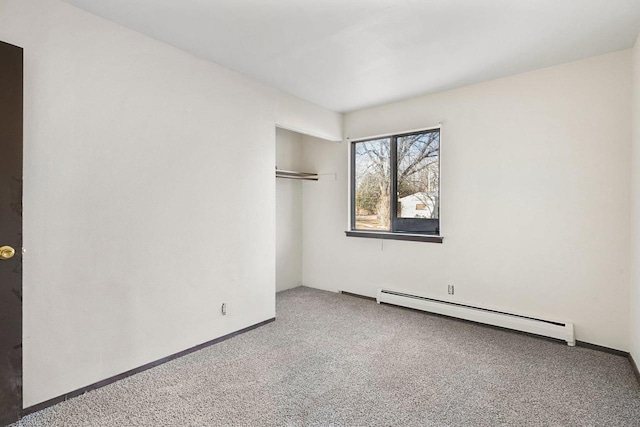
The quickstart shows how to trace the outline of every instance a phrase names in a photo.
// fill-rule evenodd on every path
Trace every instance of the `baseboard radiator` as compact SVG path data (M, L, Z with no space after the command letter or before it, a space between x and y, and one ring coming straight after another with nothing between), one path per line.
M505 328L567 341L568 346L575 346L574 324L570 323L538 319L530 317L456 303L438 300L422 296L414 295L405 292L392 290L383 288L378 290L377 303L385 303L443 315Z

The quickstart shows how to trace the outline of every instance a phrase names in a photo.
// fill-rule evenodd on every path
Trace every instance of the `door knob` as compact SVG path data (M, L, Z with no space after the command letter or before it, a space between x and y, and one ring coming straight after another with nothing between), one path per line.
M0 260L6 260L12 258L15 254L15 249L9 246L4 246L0 247Z

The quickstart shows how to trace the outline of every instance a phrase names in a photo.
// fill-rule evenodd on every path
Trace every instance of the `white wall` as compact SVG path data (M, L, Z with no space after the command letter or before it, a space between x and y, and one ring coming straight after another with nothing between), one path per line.
M339 141L342 139L343 115L339 113L327 110L286 93L279 91L277 98L275 117L276 122L279 127L307 135L311 135L331 141Z
M220 67L55 0L0 0L0 40L25 47L24 245L27 251L24 262L24 403L27 407L275 316L275 125L282 93ZM309 113L302 119L290 118L289 124L328 134L336 131L326 118L337 114L298 102ZM220 316L220 303L228 302L228 316ZM255 218L256 205L260 207L261 218Z
M348 219L348 143L311 147L307 153L321 169L337 171L338 181L304 189L304 285L331 290L345 290L374 297L377 288L385 286L447 299L447 284L456 285L454 300L539 317L576 322L577 339L622 350L629 349L630 182L631 52L626 50L577 62L346 114L345 135L354 138L434 126L442 120L442 202L441 209L443 244L344 237Z
M632 70L633 78L633 99L632 122L633 130L632 169L632 255L631 266L632 270L631 293L630 303L631 307L630 329L631 334L630 351L636 363L640 365L640 34L633 50L633 66Z
M302 285L303 254L302 242L303 238L302 231L302 208L303 204L302 193L302 181L290 179L276 179L276 290L281 291ZM302 160L302 134L278 128L276 132L276 164L279 169L290 170L299 170Z

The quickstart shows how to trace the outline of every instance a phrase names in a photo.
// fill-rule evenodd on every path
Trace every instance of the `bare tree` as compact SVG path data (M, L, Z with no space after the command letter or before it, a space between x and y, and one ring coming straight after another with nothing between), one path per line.
M439 176L439 132L430 132L426 133L397 137L397 148L398 199L413 194L426 199L424 204L435 208L430 209L430 217L437 216ZM376 201L376 210L379 223L385 227L389 228L391 203L390 194L391 178L390 173L391 169L390 150L391 142L389 138L364 142L356 144L356 166L357 202L359 197L360 201Z
M377 204L376 209L379 222L385 227L389 227L390 209L390 148L389 139L363 142L358 144L356 154L361 161L357 162L358 168L356 172L357 182L370 182L369 190L376 192L370 197L377 199Z

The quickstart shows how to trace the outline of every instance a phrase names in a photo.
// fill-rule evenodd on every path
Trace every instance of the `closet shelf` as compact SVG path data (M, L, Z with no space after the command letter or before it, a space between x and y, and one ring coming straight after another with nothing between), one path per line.
M293 179L318 181L318 174L295 171L276 169L276 178L282 178Z

